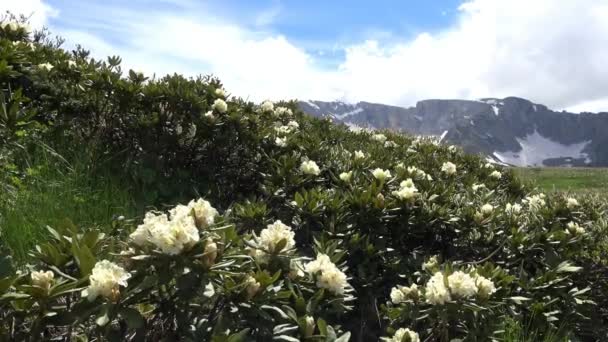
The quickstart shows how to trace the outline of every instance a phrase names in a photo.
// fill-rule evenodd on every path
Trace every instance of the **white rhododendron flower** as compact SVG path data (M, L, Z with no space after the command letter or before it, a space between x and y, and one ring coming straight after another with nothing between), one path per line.
M489 169L493 169L494 168L494 164L493 164L489 162L486 163L482 166Z
M366 157L364 152L363 152L360 150L356 151L355 150L355 155L354 153L355 159L364 159Z
M481 213L485 215L489 215L493 212L494 208L491 204L484 204L481 208Z
M276 220L273 224L270 224L264 229L260 232L260 236L258 242L260 247L271 253L277 253L283 250L289 250L295 247L295 239L294 241L295 234L290 227L284 224L280 220ZM277 250L277 245L283 240L285 241L285 246L281 250Z
M226 93L225 93L224 89L220 88L216 88L218 89L215 89L215 95L216 95L220 97L225 97Z
M292 116L293 114L292 110L286 107L277 107L274 111L275 116Z
M304 271L304 267L300 261L299 260L291 259L290 262L290 271L288 275L290 279L294 279L302 277L305 275Z
M225 113L228 109L228 106L226 102L222 99L219 99L219 98L215 100L212 106L212 109L216 110L221 113Z
M245 281L246 286L245 290L249 299L250 299L258 293L260 289L261 285L254 277L250 276L248 276Z
M475 283L477 287L478 291L478 295L483 298L489 298L492 294L496 292L497 290L494 283L489 279L482 276L477 276L475 279Z
M505 207L505 213L509 215L516 215L520 214L522 208L521 205L520 205L516 203L515 204L507 203Z
M320 173L320 169L317 164L314 161L308 160L301 163L300 167L300 171L305 174L310 175L319 175Z
M212 283L210 281L204 288L203 296L210 298L214 296L215 294L215 290Z
M288 122L287 126L291 128L292 130L296 130L300 127L298 123L299 122L297 122L293 120L292 120Z
M490 175L491 178L497 179L501 179L502 177L502 173L498 171L493 171Z
M13 31L17 31L21 29L22 29L26 32L31 32L31 29L29 25L23 23L15 22L6 22L5 24L4 22L3 28L6 30Z
M82 293L90 302L99 296L107 298L113 301L117 300L120 293L119 288L120 286L127 287L127 280L132 276L121 267L107 260L103 260L96 263L89 278L90 284Z
M72 67L76 67L77 65L75 61L71 60L68 61L68 66L72 68Z
M428 270L430 271L437 267L439 264L437 256L433 256L428 260L422 264L422 270Z
M406 336L409 337L409 341L412 342L420 342L419 334L407 328L399 328L395 333L393 337L388 341L393 342L399 342L403 341Z
M209 202L200 198L197 200L192 200L188 203L187 207L190 213L194 215L195 222L200 229L205 228L211 225L215 222L215 218L218 214L217 210L211 206L210 202Z
M273 111L274 107L274 104L270 101L266 101L262 103L260 107L262 111L266 112L270 112Z
M528 204L529 208L535 210L543 208L546 204L545 199L544 201L545 195L543 194L537 194L539 195L534 195L526 197L522 202Z
M387 137L383 134L374 134L373 136L372 134L372 139L379 142L384 143L387 139Z
M580 224L571 221L567 224L567 228L566 233L577 235L583 234L585 233L585 229L579 225Z
M54 280L54 273L50 270L45 272L43 271L34 271L30 274L31 278L32 285L37 286L41 288L43 288L47 290L51 287Z
M465 298L473 296L477 294L478 290L475 280L468 274L461 271L457 271L448 276L448 282L451 293L456 297Z
M568 209L573 209L579 206L579 203L577 199L573 198L567 198L566 203Z
M391 174L389 170L385 170L378 168L376 168L376 169L372 171L372 175L377 179L382 181L386 179L391 177Z
M286 147L287 145L287 137L282 137L284 138L278 137L276 137L275 140L275 145L281 147Z
M480 189L484 189L486 188L485 184L474 184L472 185L472 189L475 193L476 192Z
M213 120L215 118L212 111L208 111L202 115L204 116L204 117L210 120Z
M414 299L418 297L419 294L418 285L414 284L409 287L403 286L397 286L392 289L390 294L391 300L394 304L398 304L404 302L409 299Z
M189 249L198 242L200 238L198 229L195 224L194 219L190 216L181 216L180 218L174 219L172 218L165 226L159 226L155 229L151 231L150 242L161 250L165 254L175 255L179 254L183 251Z
M396 147L399 145L393 141L387 141L384 143L384 147L390 148L395 147Z
M38 68L48 71L51 71L54 67L53 65L47 62L48 63L43 63L38 65Z
M347 278L345 274L333 263L327 255L319 253L316 259L306 264L305 269L307 273L316 276L317 281L316 283L318 287L326 289L335 294L342 294L348 285Z
M448 175L452 175L456 173L457 172L457 168L455 164L451 162L444 162L440 170Z
M163 229L159 226L164 226L168 224L168 218L166 214L153 212L152 211L146 213L143 221L130 236L131 240L138 246L142 246L148 242L152 231L159 229Z
M351 171L347 171L349 172L342 172L339 176L340 180L344 181L345 182L350 182L352 177L353 172Z
M450 293L445 285L445 281L443 273L437 271L430 279L427 283L425 289L425 296L426 300L429 304L436 305L442 305L451 300Z
M415 186L411 178L409 178L404 181L402 181L400 185L400 189L396 191L393 191L392 194L397 197L404 200L408 200L412 199L418 195L419 194L418 190Z

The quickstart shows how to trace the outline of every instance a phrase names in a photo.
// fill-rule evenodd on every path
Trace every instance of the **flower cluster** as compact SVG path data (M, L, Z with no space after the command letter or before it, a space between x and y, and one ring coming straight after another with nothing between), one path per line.
M170 218L165 214L161 213L149 212L145 215L144 221L130 236L134 243L140 246L150 243L160 249L163 253L167 254L176 255L189 248L200 240L199 229L205 228L214 223L215 218L218 213L216 209L211 207L210 203L202 199L195 200L197 201L192 200L188 205L179 205L170 210Z
M397 286L391 289L390 297L393 304L397 304L402 303L408 300L417 300L419 296L418 284L414 284L409 287L405 286Z
M447 161L449 162L445 162L442 164L441 171L448 175L453 175L457 172L457 168L455 164L451 162Z
M333 263L327 255L319 253L316 259L306 264L305 267L306 272L316 277L316 283L319 288L324 288L335 294L343 294L348 286L349 286L346 275Z
M385 170L380 168L377 168L372 171L372 175L377 179L381 181L383 181L392 176L389 170Z
M374 134L373 136L372 134L372 139L381 143L385 143L387 141L387 137L383 134Z
M419 194L417 189L414 184L411 178L408 178L400 183L400 189L392 192L392 194L397 197L404 200L410 200L417 196Z
M541 193L541 194L534 195L528 196L524 199L521 201L526 204L527 204L530 209L534 210L538 210L546 206L545 197L545 195Z
M303 174L310 175L315 175L315 176L320 174L320 168L314 161L308 160L305 161L304 160L300 166L300 170Z
M348 183L349 182L351 181L352 176L353 172L351 171L347 171L349 172L342 172L339 176L340 180L341 180Z
M224 113L227 112L228 108L228 106L226 102L222 99L219 98L215 100L212 106L212 109L215 110L220 113Z
M284 250L289 250L295 247L295 239L294 241L295 234L290 227L284 224L279 219L273 223L268 225L266 228L261 231L258 241L258 246L269 253L278 253Z
M99 296L115 301L120 297L120 286L127 287L127 280L132 276L121 267L107 260L103 260L96 263L89 278L90 284L82 293L90 302Z
M30 276L31 276L32 285L48 290L52 285L54 280L54 273L50 270L45 272L41 271L36 271L32 272Z
M399 328L395 333L392 338L383 338L384 341L391 342L404 342L402 341L411 342L420 342L419 334L407 328Z

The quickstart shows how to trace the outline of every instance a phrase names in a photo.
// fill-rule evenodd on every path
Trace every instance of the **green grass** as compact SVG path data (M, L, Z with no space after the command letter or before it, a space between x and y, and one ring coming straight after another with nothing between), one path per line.
M604 194L608 192L608 168L570 168L549 167L545 168L518 168L514 169L516 174L525 181L537 186L541 190L547 192L557 191L562 192L569 192L581 194Z
M28 251L47 234L46 226L55 226L68 219L78 226L97 227L102 230L107 229L114 218L120 215L131 217L137 213L134 197L121 180L109 175L92 175L83 159L74 158L75 162L68 162L58 155L45 151L28 160L27 178L12 194L1 194L6 197L0 200L0 246L8 249L17 261L25 260Z

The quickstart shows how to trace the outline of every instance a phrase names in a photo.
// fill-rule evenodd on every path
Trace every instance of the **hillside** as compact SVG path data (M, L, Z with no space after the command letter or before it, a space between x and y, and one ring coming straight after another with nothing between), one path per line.
M608 337L608 215L606 202L593 197L541 192L522 183L513 171L435 139L388 131L359 131L302 113L295 101L253 103L230 93L218 78L207 76L189 78L178 74L156 77L122 68L119 56L96 61L83 47L68 51L48 31L30 33L22 20L0 24L0 341L54 340L61 341L177 341L247 342L257 341L316 342L376 341L407 342L432 341L533 341L540 335L551 341L605 341ZM441 107L444 102L430 102L420 107ZM431 123L419 125L432 134Z
M406 108L363 102L355 104L347 104L340 102L302 101L298 105L305 112L318 117L329 115L337 121L350 125L380 129L392 129L414 134L438 136L451 143L461 146L469 153L481 153L496 161L517 166L608 166L608 138L605 133L608 129L608 113L583 113L579 114L553 111L544 106L514 96L502 99L484 99L477 101L453 100L427 100L418 102L415 107Z

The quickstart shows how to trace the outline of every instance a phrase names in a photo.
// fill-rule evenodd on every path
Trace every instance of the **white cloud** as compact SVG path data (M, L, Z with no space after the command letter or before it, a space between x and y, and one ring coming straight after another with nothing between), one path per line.
M30 18L30 25L35 28L40 28L47 23L48 18L58 15L58 11L49 5L44 3L42 0L0 0L0 12L5 13L3 12L9 11L14 14L22 14Z
M608 58L608 0L470 0L460 6L454 25L437 32L422 33L411 39L399 39L393 31L388 39L363 41L340 48L345 57L337 63L325 63L327 57L320 55L317 49L306 50L280 33L268 31L281 12L275 7L259 13L250 27L208 14L192 13L192 3L188 9L161 12L146 8L131 10L101 6L63 18L63 13L57 19L66 25L51 29L72 41L81 43L99 56L110 54L122 55L125 66L161 74L175 71L190 75L212 73L220 77L233 93L253 100L291 98L330 100L339 98L351 101L365 100L400 105L410 105L425 98L466 98L519 96L556 108L575 108L579 110L608 110L608 92L608 69L603 66ZM20 0L25 8L47 8L45 18L54 12L39 0Z

